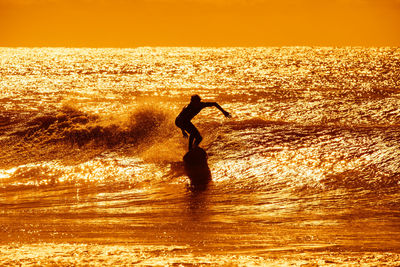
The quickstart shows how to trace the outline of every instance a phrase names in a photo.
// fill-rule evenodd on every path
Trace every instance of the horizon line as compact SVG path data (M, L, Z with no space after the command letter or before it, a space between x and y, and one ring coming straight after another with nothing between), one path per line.
M386 45L381 46L377 45L273 45L267 46L269 45L241 46L184 46L186 45L180 46L156 45L156 46L149 45L137 46L113 46L115 47L107 46L4 46L0 45L0 48L80 48L91 49L89 48L96 49L125 49L148 48L274 48L297 47L308 47L315 48L313 47L324 48L350 48L348 47L355 48L400 48L400 46Z

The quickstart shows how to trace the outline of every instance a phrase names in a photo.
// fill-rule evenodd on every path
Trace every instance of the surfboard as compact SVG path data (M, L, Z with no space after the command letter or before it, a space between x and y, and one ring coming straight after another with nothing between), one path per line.
M185 154L183 158L184 165L185 171L190 180L192 186L197 187L203 187L207 185L211 180L211 172L209 168L207 160L208 158L206 151L200 147L196 147Z

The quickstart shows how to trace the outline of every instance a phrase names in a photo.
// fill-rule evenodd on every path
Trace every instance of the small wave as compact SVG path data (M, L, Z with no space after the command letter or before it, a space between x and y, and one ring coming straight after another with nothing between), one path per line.
M400 186L400 174L391 174L385 173L377 168L374 168L374 166L367 166L362 169L358 170L348 170L341 173L328 175L325 179L321 181L325 188L332 189L340 188L353 189L359 189L380 190L385 188L389 188L396 187Z
M269 126L288 125L293 124L293 123L282 121L284 120L269 120L259 117L254 117L254 118L238 120L233 120L227 121L223 124L229 127L233 130L240 130L245 129L260 128Z
M261 119L226 123L229 125L208 151L213 156L211 159L215 180L228 181L227 184L232 186L254 188L265 187L269 189L275 188L277 184L282 184L282 188L291 188L308 191L339 189L364 189L379 190L389 188L398 188L400 184L399 154L398 141L400 132L395 126L377 127L341 127L326 125L304 126L291 123L274 122Z

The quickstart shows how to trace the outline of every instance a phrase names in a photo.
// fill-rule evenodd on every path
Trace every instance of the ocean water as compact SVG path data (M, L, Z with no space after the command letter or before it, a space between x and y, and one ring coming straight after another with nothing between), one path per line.
M0 265L6 265L193 265L354 265L400 265L400 48L374 48L284 47L278 48L153 48L117 49L29 48L0 48ZM233 116L228 120L215 108L206 108L193 121L204 138L200 146L207 151L212 180L205 189L191 187L182 162L188 144L174 124L174 119L193 94L198 94L206 101L216 101Z

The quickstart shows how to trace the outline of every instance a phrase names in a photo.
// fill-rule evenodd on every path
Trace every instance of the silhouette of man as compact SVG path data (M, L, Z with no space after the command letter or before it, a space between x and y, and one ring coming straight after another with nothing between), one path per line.
M200 97L197 95L193 95L190 102L187 106L183 108L179 115L177 117L175 121L176 126L180 128L184 137L187 138L189 132L190 135L189 140L189 150L193 150L193 143L194 147L198 147L199 143L202 141L202 137L199 132L197 128L192 124L191 119L197 115L203 108L210 107L215 107L219 109L226 117L231 117L230 113L224 110L218 103L214 102L202 102Z

